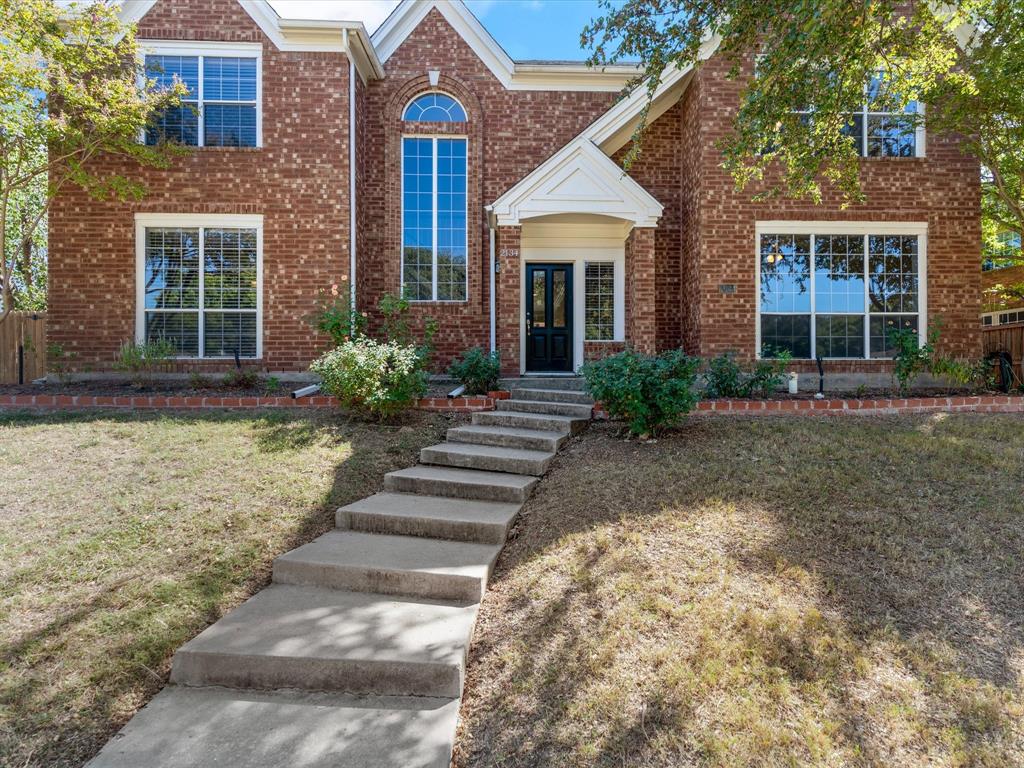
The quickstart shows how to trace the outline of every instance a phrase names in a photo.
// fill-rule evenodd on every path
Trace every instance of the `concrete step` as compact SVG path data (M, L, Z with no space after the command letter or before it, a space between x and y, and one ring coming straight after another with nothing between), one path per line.
M449 768L459 706L458 700L420 697L361 697L339 694L288 691L266 692L168 686L140 711L88 764L87 768L190 768L198 766L241 768Z
M336 510L336 522L339 528L365 532L436 538L490 544L503 544L512 521L519 512L520 504L424 495L382 492Z
M590 419L592 415L592 405L570 403L507 399L509 400L499 400L495 403L497 411L507 411L568 416L583 419Z
M452 428L447 431L447 441L453 442L467 443L533 450L556 452L569 437L562 431L548 431L492 426L465 425L460 427Z
M420 465L388 473L384 479L384 490L403 493L419 493L435 496L445 496L457 498L521 503L525 501L533 487L538 481L536 477L487 471Z
M501 546L349 531L332 531L277 558L274 563L273 582L278 583L311 586L431 599L476 602L481 600L494 563L501 550Z
M573 403L593 406L594 401L588 392L584 391L551 389L521 388L514 388L510 391L513 400L526 400L552 402Z
M458 697L463 685L466 654L478 605L402 598L321 588L275 584L264 589L180 648L172 660L171 683L194 686L221 686L234 688L311 690L380 695Z
M539 476L544 474L554 457L554 452L453 442L439 444L421 449L420 459L422 463L435 465Z
M588 419L552 414L541 414L516 411L497 410L476 412L472 414L472 424L482 426L498 426L559 432L563 434L575 434L583 430L590 420Z
M509 390L519 388L529 388L552 389L582 391L586 391L586 381L580 376L560 376L526 375L521 377L502 379L502 387Z

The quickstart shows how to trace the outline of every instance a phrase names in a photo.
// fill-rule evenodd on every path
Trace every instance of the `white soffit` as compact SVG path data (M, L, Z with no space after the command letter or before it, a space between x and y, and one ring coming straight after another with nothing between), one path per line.
M548 160L499 198L490 208L497 226L518 225L527 219L558 214L584 214L611 217L631 222L633 226L655 227L664 207L590 141L580 138Z
M346 38L354 62L361 77L364 81L383 77L383 70L364 25L360 22L337 20L282 19L265 0L238 0L239 4L280 51L346 52ZM125 23L138 23L156 4L159 0L124 0L119 15Z
M435 7L505 88L511 90L563 90L617 92L638 72L635 65L617 65L601 68L591 68L581 63L515 63L484 27L460 0L403 0L372 36L372 41L381 62L386 62L423 20Z

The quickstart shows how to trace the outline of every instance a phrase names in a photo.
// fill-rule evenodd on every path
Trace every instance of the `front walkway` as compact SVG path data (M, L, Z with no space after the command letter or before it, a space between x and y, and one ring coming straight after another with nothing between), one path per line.
M384 491L338 510L337 529L276 559L272 584L180 648L173 659L170 684L105 746L88 768L184 768L188 766L323 768L447 768L450 763L469 645L481 598L514 517L564 442L588 423L593 405L586 394L574 389L519 389L495 411L474 414L472 425L450 429L446 443L422 449L420 465L386 475Z

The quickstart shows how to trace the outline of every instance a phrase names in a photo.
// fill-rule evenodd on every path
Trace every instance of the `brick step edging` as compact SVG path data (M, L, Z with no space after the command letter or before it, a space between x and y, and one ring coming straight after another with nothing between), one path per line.
M80 409L84 408L181 409L223 409L340 407L335 397L319 395L297 399L286 396L243 396L237 397L136 395L132 396L40 395L0 395L0 408ZM494 409L494 401L491 397L477 396L473 397L439 398L424 398L418 401L415 407L420 410L439 412L470 412Z
M765 415L785 413L790 414L855 414L866 415L879 414L945 412L967 411L995 413L1024 413L1024 396L1000 395L981 395L977 396L962 396L906 398L845 399L841 398L817 400L744 400L734 399L700 400L692 413L697 415L720 414ZM595 407L595 417L608 418L606 414L598 403Z

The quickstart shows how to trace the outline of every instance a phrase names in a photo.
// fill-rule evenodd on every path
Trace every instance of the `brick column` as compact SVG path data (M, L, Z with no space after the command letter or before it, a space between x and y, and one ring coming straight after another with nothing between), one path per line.
M521 289L520 274L521 255L520 244L521 227L517 226L503 226L497 228L496 239L496 260L500 268L496 281L496 342L501 358L501 370L503 376L520 376Z
M640 228L634 227L627 237L625 245L625 301L626 321L625 326L627 343L639 352L653 354L656 350L655 268L655 229L650 227Z

